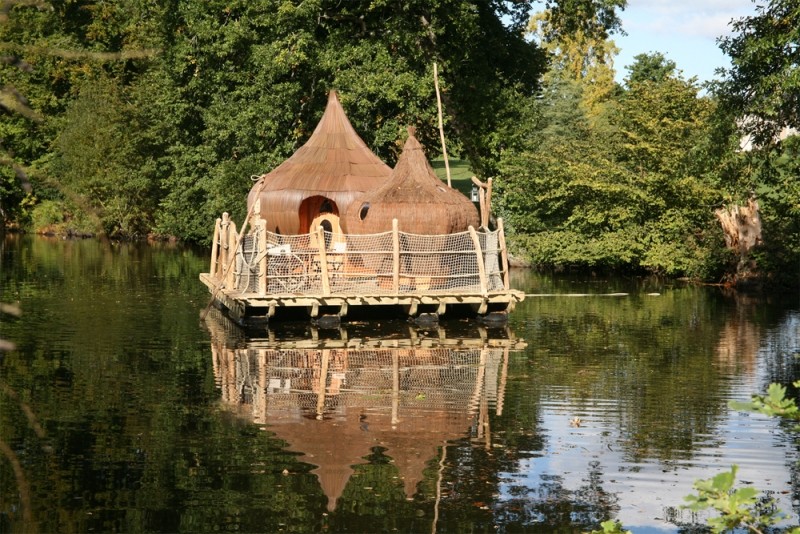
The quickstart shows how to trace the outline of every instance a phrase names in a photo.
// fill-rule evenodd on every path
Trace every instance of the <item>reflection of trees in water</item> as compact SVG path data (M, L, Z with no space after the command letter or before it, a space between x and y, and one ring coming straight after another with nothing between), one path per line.
M613 516L617 509L617 498L602 488L603 469L599 462L593 461L589 463L583 485L574 490L567 489L561 476L554 474L542 474L535 486L525 485L507 486L502 497L498 491L503 482L497 473L508 472L516 462L515 453L504 454L502 449L487 450L468 440L463 440L448 449L447 474L442 508L442 524L448 526L441 532L492 531L498 526L508 531L543 532L563 531L566 527L571 531L584 531L596 528L599 522Z
M727 401L734 383L730 377L753 373L764 325L755 310L731 310L731 301L715 296L704 288L687 288L666 292L657 297L633 295L623 298L551 298L529 299L521 304L526 323L513 326L519 335L535 342L528 351L528 361L521 371L531 378L543 399L564 404L577 415L612 417L603 424L619 429L625 441L627 459L634 462L649 456L668 461L692 457L698 435L711 436L727 410ZM618 409L595 411L595 402L608 399L618 403Z
M760 391L753 393L763 393L769 383L778 383L787 387L787 396L800 402L800 393L792 383L800 378L800 307L797 309L777 318L773 318L764 334L760 349L770 356L763 363L765 370L765 377L760 387ZM793 444L794 456L787 459L787 470L790 474L790 480L792 495L793 511L800 516L800 460L800 432L796 431L796 422L784 421L779 425L785 434L784 439Z
M46 433L42 438L31 428L19 404L0 393L0 433L21 459L30 488L33 524L24 522L17 485L9 463L0 457L0 531L83 532L208 531L234 529L251 532L278 531L287 520L314 532L325 501L315 476L266 433L214 409L218 395L213 384L206 341L198 332L197 310L186 295L198 294L196 276L205 260L188 253L177 253L168 246L53 240L20 236L6 236L11 262L3 261L3 287L27 304L23 321L3 324L3 335L12 333L19 349L0 358L0 375L38 419ZM287 487L283 469L293 472L292 487Z
M589 530L613 515L618 510L616 496L605 491L601 484L603 473L599 462L594 461L589 464L585 484L575 490L569 490L564 487L562 477L555 475L542 475L540 484L533 488L529 487L511 488L511 498L496 505L495 512L500 522L509 527L536 527L542 532L547 532L561 528L568 524L573 529Z
M21 419L20 409L10 403L0 401L0 423L5 438L25 459L25 472L31 487L33 514L41 532L138 531L205 531L235 528L247 532L278 531L288 518L312 532L325 502L315 477L291 453L287 453L265 433L210 408L216 396L212 387L199 387L207 376L206 351L172 351L172 359L161 364L161 373L136 373L126 362L105 363L101 377L79 368L66 373L47 364L50 356L43 354L24 369L7 357L3 363L3 376L29 395L28 400L48 432L44 440L36 436ZM26 531L16 510L18 491L4 461L0 469L0 531ZM283 469L293 472L292 487L287 487ZM64 352L64 365L73 366L76 360ZM86 386L90 382L100 382L97 392ZM56 380L59 388L49 387Z
M800 375L800 308L786 312L780 304L781 298L730 292L728 298L735 303L734 312L730 314L722 331L719 349L719 360L733 369L745 366L751 373L758 364L763 367L763 376L753 393L764 393L770 383L778 383L787 387L787 395L798 400L798 392L793 383ZM787 458L787 471L790 475L790 484L792 493L793 511L800 515L800 463L795 459L800 458L800 434L794 429L795 423L784 421L779 425L785 433L784 439L792 443L795 454Z

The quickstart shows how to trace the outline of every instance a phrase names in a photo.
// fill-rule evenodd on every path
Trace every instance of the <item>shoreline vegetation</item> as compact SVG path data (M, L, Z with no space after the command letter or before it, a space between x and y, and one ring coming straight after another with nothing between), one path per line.
M796 59L789 53L797 44L798 14L786 3L773 0L754 16L731 22L732 33L718 42L735 66L707 85L684 77L679 66L659 51L637 55L622 84L615 82L613 63L624 0L553 1L546 4L468 2L459 11L439 0L425 0L406 7L368 2L290 2L286 0L179 2L156 6L137 0L108 3L91 0L61 4L9 0L0 14L2 122L0 128L0 213L3 228L74 237L168 240L207 245L216 216L226 210L241 221L252 176L264 174L305 142L319 118L329 89L337 89L348 116L371 150L392 167L411 125L438 171L443 172L433 77L433 63L439 64L444 123L454 186L469 196L472 176L493 181L495 215L504 219L515 263L545 270L654 275L734 286L800 287L800 147ZM743 213L755 206L755 218L743 225Z

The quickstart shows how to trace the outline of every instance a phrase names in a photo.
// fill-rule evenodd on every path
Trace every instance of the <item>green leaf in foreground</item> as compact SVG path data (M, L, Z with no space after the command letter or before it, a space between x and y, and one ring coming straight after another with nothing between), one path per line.
M763 503L759 496L759 491L754 488L749 487L734 489L734 483L738 466L733 465L730 471L718 474L710 479L698 480L693 484L698 494L690 494L683 499L688 503L684 507L696 512L712 509L719 512L719 516L709 518L707 522L713 532L718 533L724 532L737 528L745 528L754 533L762 533L762 528L773 525L783 517L782 512L774 507L774 503L771 499Z

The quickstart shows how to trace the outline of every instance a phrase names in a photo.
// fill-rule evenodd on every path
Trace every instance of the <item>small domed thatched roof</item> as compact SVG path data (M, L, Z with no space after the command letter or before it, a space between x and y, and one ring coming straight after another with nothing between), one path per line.
M472 202L457 190L450 188L437 177L424 154L423 148L415 136L413 128L409 128L409 136L397 164L388 181L373 191L365 193L358 201L351 203L344 215L342 224L347 234L365 234L385 232L392 230L392 219L398 219L399 229L403 232L432 235L446 234L464 231L470 226L479 227L479 218L477 210Z
M288 159L269 173L262 176L252 188L248 196L248 210L258 195L261 201L259 214L267 221L268 229L286 234L306 233L310 223L320 212L329 211L336 214L343 213L351 202L362 194L383 184L391 173L391 169L373 153L355 131L344 112L335 91L331 91L326 109L314 132L305 144Z

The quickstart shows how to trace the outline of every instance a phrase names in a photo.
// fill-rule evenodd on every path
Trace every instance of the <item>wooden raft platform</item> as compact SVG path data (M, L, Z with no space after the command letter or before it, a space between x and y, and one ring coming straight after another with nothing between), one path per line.
M223 288L216 293L215 300L235 319L256 316L271 318L280 313L280 308L305 308L310 318L318 318L322 310L340 317L347 317L350 308L364 306L394 306L401 307L405 314L413 317L428 310L438 316L445 315L448 307L463 306L479 316L484 316L491 312L506 313L513 311L515 304L523 299L524 295L516 290L485 295L475 294L443 295L362 295L356 296L334 295L325 296L301 295L272 295L268 296L227 290ZM210 290L214 291L215 283L207 273L202 273L199 278Z
M210 272L200 274L200 280L208 287L217 306L225 309L234 321L257 316L269 319L283 315L289 309L300 309L313 319L324 317L339 319L346 317L356 308L379 307L395 307L410 317L436 321L438 317L457 310L461 313L502 321L524 297L524 293L508 286L508 263L501 219L495 231L470 229L466 232L436 236L415 235L399 232L395 224L392 232L368 235L352 235L327 232L320 226L317 231L302 235L282 235L267 231L263 220L256 220L249 235L241 235L225 213L217 222L214 235Z

